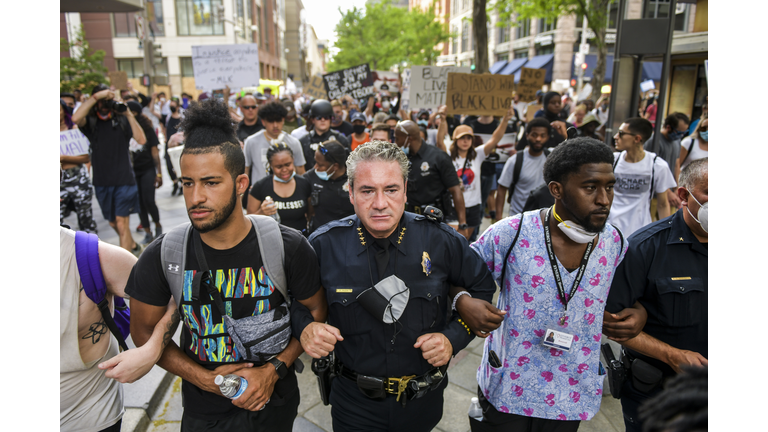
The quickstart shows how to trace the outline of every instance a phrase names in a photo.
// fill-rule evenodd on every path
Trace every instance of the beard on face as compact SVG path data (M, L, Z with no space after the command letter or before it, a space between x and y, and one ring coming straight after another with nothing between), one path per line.
M607 216L603 223L599 225L592 224L590 217L591 213L582 218L574 212L568 202L567 194L564 193L561 201L564 206L571 214L574 220L572 221L583 227L587 231L591 233L598 233L602 231L605 226L607 222Z
M201 233L206 233L218 228L228 219L234 210L237 199L236 187L234 185L233 188L231 198L227 204L220 211L214 211L213 220L207 223L198 224L190 218L190 221L196 230ZM188 212L195 209L209 209L206 207L193 207L188 210Z

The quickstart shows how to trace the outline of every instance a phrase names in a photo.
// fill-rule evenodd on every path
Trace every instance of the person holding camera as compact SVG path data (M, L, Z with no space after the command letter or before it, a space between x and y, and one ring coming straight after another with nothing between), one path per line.
M138 191L130 159L129 144L131 137L140 145L146 144L146 137L141 127L125 104L115 100L115 93L102 83L93 88L91 97L83 102L80 109L74 113L72 120L91 142L91 161L93 169L93 183L98 201L104 217L118 234L120 246L138 256L142 250L132 237L129 225L130 213L137 213L139 209Z

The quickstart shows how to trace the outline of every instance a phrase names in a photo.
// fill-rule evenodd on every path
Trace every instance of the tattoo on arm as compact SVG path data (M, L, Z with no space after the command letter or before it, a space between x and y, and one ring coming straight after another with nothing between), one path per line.
M83 340L90 338L93 345L99 342L102 335L106 334L108 331L105 321L101 320L101 321L91 324L89 328L88 333L82 337Z
M167 326L167 330L163 336L162 347L165 348L170 341L174 333L174 329L180 320L180 314L177 308L172 315L171 320Z

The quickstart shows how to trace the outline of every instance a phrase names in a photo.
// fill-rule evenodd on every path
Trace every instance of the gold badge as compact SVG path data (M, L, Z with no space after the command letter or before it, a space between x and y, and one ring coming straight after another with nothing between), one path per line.
M422 259L421 264L423 268L423 272L428 276L430 275L432 270L431 267L431 261L429 255L426 251L424 251L422 257Z

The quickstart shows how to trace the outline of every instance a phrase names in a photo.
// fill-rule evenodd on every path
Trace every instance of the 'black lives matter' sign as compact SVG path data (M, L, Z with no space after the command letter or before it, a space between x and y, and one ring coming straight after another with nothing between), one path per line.
M323 75L323 78L329 100L337 99L345 95L349 95L356 99L364 99L370 96L374 95L375 91L373 83L374 81L368 64L364 64Z

